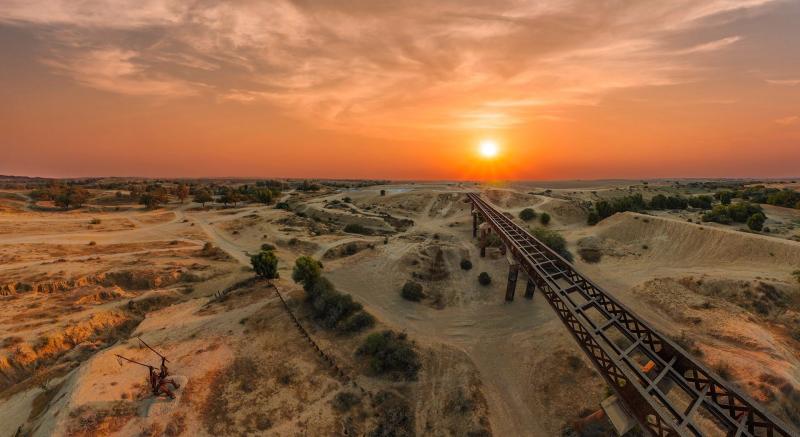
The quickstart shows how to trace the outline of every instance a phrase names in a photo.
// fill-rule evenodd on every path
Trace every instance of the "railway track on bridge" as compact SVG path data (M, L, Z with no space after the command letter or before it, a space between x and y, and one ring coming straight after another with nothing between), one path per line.
M529 276L525 296L531 298L538 289L607 382L642 428L659 437L686 436L766 436L798 437L798 434L739 390L697 361L671 340L656 331L647 323L593 282L581 274L567 261L474 193L468 193L473 209L473 236L477 236L479 217L483 218L481 253L485 254L485 236L492 230L503 240L506 249L515 262L510 269L506 300L513 300L518 270L522 270Z

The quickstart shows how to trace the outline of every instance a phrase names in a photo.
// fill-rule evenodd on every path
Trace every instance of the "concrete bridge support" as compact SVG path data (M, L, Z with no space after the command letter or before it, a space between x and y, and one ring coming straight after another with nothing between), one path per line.
M519 273L519 265L516 261L509 264L509 270L507 287L505 299L508 303L509 302L513 301L515 293L516 285Z
M473 211L472 214L473 221L473 225L472 230L473 238L477 237L478 225L478 216L477 212Z

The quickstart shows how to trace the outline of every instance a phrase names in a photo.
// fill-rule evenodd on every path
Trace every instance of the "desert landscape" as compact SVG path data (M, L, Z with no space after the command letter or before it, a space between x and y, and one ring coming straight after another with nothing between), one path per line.
M753 191L799 195L797 181L621 181L485 184L307 180L193 181L103 179L64 181L4 178L0 196L0 303L0 436L93 435L472 435L615 435L607 419L586 422L612 392L541 295L504 302L508 264L498 242L491 242L482 258L465 193L476 192L557 251L573 258L576 267L710 368L740 388L791 427L800 423L800 210L757 201ZM169 372L180 385L173 399L149 394L146 368L121 360L117 355L158 367L159 359L139 338L168 358ZM760 229L714 215L724 205L749 205L765 217ZM256 275L253 255L276 259L276 279ZM659 195L683 201L662 209ZM710 198L710 205L688 206L688 199Z

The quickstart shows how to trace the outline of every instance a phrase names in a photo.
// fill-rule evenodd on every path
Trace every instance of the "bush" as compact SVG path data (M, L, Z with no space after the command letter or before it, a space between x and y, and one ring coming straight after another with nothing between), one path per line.
M521 211L520 210L519 217L520 219L525 221L529 221L535 218L536 218L536 214L534 210L531 208L526 208Z
M379 375L388 374L396 374L408 380L414 380L421 366L419 357L405 334L387 330L382 332L370 334L358 349L356 354L370 357L369 365L372 371Z
M551 218L549 214L547 213L542 213L540 216L540 221L542 225L548 225L550 222Z
M290 208L288 203L286 202L278 202L275 206L276 209L289 210Z
M349 316L338 324L338 329L345 332L358 332L364 329L374 326L375 322L375 318L370 314L362 310L354 313Z
M766 218L765 218L764 214L760 213L752 214L748 219L746 223L749 229L756 231L761 231Z
M313 317L326 329L334 329L344 332L357 332L374 324L374 318L363 310L363 306L353 300L351 296L337 291L332 283L324 277L320 277L311 281L309 286L304 286L306 293L306 299L310 303Z
M360 224L355 223L351 223L344 227L344 232L365 235L370 235L371 231L367 228Z
M556 231L554 231L542 228L536 228L531 231L533 236L562 257L568 261L572 262L573 257L566 247L566 241L563 236Z
M93 218L90 220L90 224L95 225L102 223L100 222L102 221L98 218Z
M470 260L466 259L462 259L460 262L460 266L462 270L467 270L465 271L471 270L472 266L473 266Z
M265 243L261 245L261 250L264 251L271 251L276 249L277 248L273 245L269 243Z
M411 301L417 302L424 298L424 294L422 285L416 282L412 281L407 281L404 285L401 292L401 296L405 299Z
M255 255L251 256L251 264L257 275L265 279L277 279L279 276L277 269L278 259L272 250L268 251L262 251Z
M762 208L758 205L747 202L740 202L729 205L717 205L709 212L703 215L702 220L706 222L715 222L723 224L730 224L733 222L746 223L751 216L758 213L763 214Z
M478 277L478 281L481 285L486 286L490 285L492 280L490 275L486 272L481 272Z
M302 256L297 258L292 273L292 278L295 283L302 283L305 290L307 290L321 278L322 267L323 269L322 263L309 256Z

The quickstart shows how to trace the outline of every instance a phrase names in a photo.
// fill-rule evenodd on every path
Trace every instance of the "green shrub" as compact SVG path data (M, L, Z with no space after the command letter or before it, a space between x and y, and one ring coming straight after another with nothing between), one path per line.
M467 259L463 259L460 261L460 265L461 269L466 270L471 270L471 269L473 266L471 261Z
M750 216L747 221L747 225L750 230L761 231L766 218L763 213L757 213Z
M602 257L602 251L598 249L594 248L580 248L578 252L582 260L588 263L597 263L601 261Z
M422 285L416 282L412 281L407 281L402 288L401 295L404 299L417 302L424 298L424 294Z
M568 261L572 261L573 257L566 247L566 241L562 235L556 231L550 230L543 228L534 228L531 233L534 237Z
M486 272L481 272L478 276L478 281L481 285L486 286L490 285L492 280L490 275Z
M290 208L289 204L286 202L279 202L275 204L275 209L289 210Z
M276 249L277 248L273 245L269 243L265 243L261 245L261 250L264 251L271 251Z
M322 268L322 263L309 256L302 256L297 258L292 273L292 278L295 283L302 283L305 290L307 290L321 278Z
M278 259L272 250L268 251L262 251L255 255L251 256L251 264L257 275L265 279L277 279L279 276L277 269Z
M542 213L540 216L540 223L543 225L547 225L549 224L551 220L551 216L547 213Z
M306 299L311 304L312 317L316 320L326 329L334 329L344 332L355 332L374 325L374 318L364 310L362 305L354 301L350 295L338 292L330 281L322 276L310 281L310 285L306 288Z
M534 219L535 217L536 219L536 212L531 208L526 208L519 212L519 218L525 221L529 221Z
M357 351L358 355L370 357L369 366L373 372L380 375L389 374L395 374L409 380L414 380L421 366L419 357L413 346L407 339L406 334L387 330L382 332L370 334L364 341Z
M375 318L370 314L362 310L354 313L349 316L338 324L338 329L345 332L357 332L375 325Z

